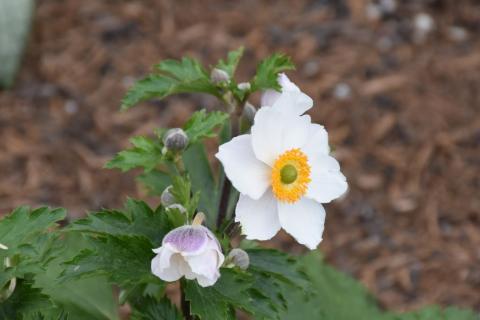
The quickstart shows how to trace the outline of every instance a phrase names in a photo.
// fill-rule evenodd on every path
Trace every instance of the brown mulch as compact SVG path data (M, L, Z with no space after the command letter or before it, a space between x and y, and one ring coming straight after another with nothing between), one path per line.
M349 181L350 191L343 199L327 206L327 224L321 249L330 263L360 279L378 298L385 307L401 310L411 310L431 303L452 304L480 309L480 40L480 4L474 0L396 1L398 7L379 18L365 15L368 0L320 1L149 1L41 0L38 4L34 29L21 72L13 89L0 92L0 212L7 212L19 204L64 206L74 218L101 207L120 207L126 196L145 196L134 181L134 175L102 169L103 163L127 144L129 135L149 134L155 127L179 125L192 111L201 106L214 107L216 102L203 96L184 95L147 103L126 113L118 113L119 101L132 81L146 74L151 65L165 58L178 58L187 53L211 65L229 50L244 44L247 50L239 72L243 81L251 75L258 60L275 51L282 51L291 55L298 68L289 74L317 103L312 118L327 127L335 152ZM418 13L427 13L436 23L428 35L420 36L413 23ZM294 251L300 250L286 235L276 239ZM465 34L454 33L453 25L462 29Z

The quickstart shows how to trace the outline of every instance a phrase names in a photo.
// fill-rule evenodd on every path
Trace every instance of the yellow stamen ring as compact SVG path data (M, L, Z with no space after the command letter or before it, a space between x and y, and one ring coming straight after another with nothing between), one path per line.
M271 182L272 180L272 189L275 196L278 200L290 203L293 203L299 200L307 191L310 180L310 168L307 156L299 149L295 148L285 152L276 159L272 169Z

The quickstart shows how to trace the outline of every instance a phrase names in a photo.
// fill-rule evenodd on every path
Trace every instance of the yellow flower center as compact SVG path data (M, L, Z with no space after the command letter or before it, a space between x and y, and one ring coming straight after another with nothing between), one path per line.
M308 185L311 181L310 176L310 168L307 156L299 149L292 149L285 152L277 158L273 166L271 178L272 182L272 189L275 196L278 200L291 203L298 201L307 191Z

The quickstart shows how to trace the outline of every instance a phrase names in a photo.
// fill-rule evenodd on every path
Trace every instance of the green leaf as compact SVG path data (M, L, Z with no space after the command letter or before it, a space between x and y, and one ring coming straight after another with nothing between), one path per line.
M23 51L28 38L33 14L35 6L35 1L31 0L0 0L0 83L0 87L10 87L18 70L22 56Z
M244 47L241 47L237 49L228 53L226 61L220 60L217 65L216 68L223 70L228 74L230 78L233 78L236 69L240 60L243 55L244 51Z
M30 243L23 244L16 249L14 253L9 249L7 256L14 262L12 267L6 268L5 269L4 264L0 264L0 287L2 287L14 277L19 278L31 278L32 275L43 273L46 265L56 254L55 247L54 245L60 240L58 234L53 232L51 233L41 233L31 238ZM2 257L0 261L3 261L4 257L4 252L2 249Z
M290 58L286 55L280 53L276 53L261 61L257 68L256 76L254 78L251 83L251 91L273 89L280 91L281 87L277 79L278 73L289 70L296 69Z
M246 252L248 253L250 260L250 269L253 269L264 272L283 279L299 286L305 286L306 282L305 278L298 270L298 266L295 260L284 253L271 249L256 248L252 249L247 249Z
M289 302L286 319L298 319L298 317L308 317L319 308L325 319L347 320L354 319L362 320L377 319L381 319L382 314L376 304L376 302L362 285L350 277L337 271L324 263L318 253L313 253L302 258L300 262L314 290L315 297L308 305L301 308L297 308ZM285 301L298 301L304 298L297 295L287 296Z
M378 306L376 301L368 292L363 285L347 275L337 271L333 268L325 264L318 252L312 252L298 260L310 283L311 295L306 295L300 292L286 288L282 290L287 306L287 312L283 314L281 319L290 320L303 319L368 320L372 319L387 320L473 320L480 318L473 311L454 308L447 308L443 310L438 307L428 307L418 311L401 314L383 312Z
M269 319L276 318L283 319L290 304L286 303L293 296L299 300L305 302L310 300L313 295L309 283L304 275L299 270L299 266L296 260L285 254L278 251L269 249L254 248L246 250L250 259L250 265L248 271L252 274L255 279L253 283L252 288L256 293L265 299L257 299L252 313L258 317L256 318ZM318 311L318 308L314 308L313 311Z
M33 288L31 283L24 281L19 281L11 297L4 302L0 303L0 319L9 320L36 319L42 319L46 315L60 315L61 311L54 306L48 296L42 293L40 289ZM49 319L56 319L53 317L49 317Z
M183 153L183 158L186 170L188 171L191 180L193 192L200 192L200 199L198 207L198 210L203 211L206 215L206 225L212 228L214 227L216 220L216 216L218 208L218 189L209 163L204 145L200 143L192 145Z
M216 96L220 95L216 87L211 82L208 74L197 60L189 58L184 58L180 61L174 60L165 60L155 66L157 73L151 74L144 79L136 82L134 86L130 88L122 101L122 110L126 110L138 103L142 101L154 98L162 99L170 95L178 93L189 93L194 92L211 94Z
M144 237L132 236L103 236L101 237L91 237L90 240L93 246L94 250L84 250L73 259L65 263L65 269L60 278L63 281L83 278L95 275L104 275L108 277L109 281L122 287L131 287L143 283L157 283L161 281L151 274L150 263L154 255L150 241Z
M201 319L208 320L216 320L231 319L230 305L244 306L248 303L249 297L246 291L251 283L251 279L245 279L246 275L242 275L230 269L221 269L221 276L215 285L210 287L200 287L196 281L186 281L185 292L186 299L190 302L191 313L197 316Z
M179 312L173 304L165 297L158 301L152 297L149 296L145 297L141 297L134 303L130 320L182 320L183 318Z
M189 139L189 144L194 144L204 138L214 137L216 134L215 129L224 124L229 117L227 113L216 111L207 113L205 109L195 112L191 117L185 124L183 128L187 135Z
M153 196L157 196L161 195L164 190L171 184L171 180L170 176L166 173L162 171L153 169L153 170L148 172L144 172L144 173L137 177L137 180L141 182L146 188L149 195Z
M11 213L0 220L0 243L8 247L9 247L8 254L14 253L17 248L23 244L28 243L31 239L31 238L39 233L44 232L51 227L56 226L56 222L63 220L66 215L66 211L63 209L58 209L40 208L32 211L27 207L19 207Z
M48 295L53 302L68 315L68 319L72 320L95 319L102 319L109 320L118 319L117 306L113 297L113 290L104 277L94 277L90 279L72 280L58 283L57 279L63 270L61 264L66 260L73 258L76 253L88 244L80 234L69 234L58 243L59 252L56 253L57 257L50 261L43 271L36 274L34 278L35 282L34 286L41 289L42 293Z
M125 208L125 212L114 210L105 210L98 212L89 214L86 218L78 220L69 226L68 231L72 231L97 234L101 235L130 236L143 236L150 240L153 246L160 246L164 236L172 227L166 214L162 208L154 212L145 202L128 198Z
M233 309L241 309L250 314L256 319L280 319L280 314L285 311L285 303L281 295L281 289L272 277L259 273L244 272L240 270L223 268L221 271L221 276L214 286L204 288L200 286L194 281L186 281L185 295L191 306L191 313L197 316L201 319L231 319Z
M116 168L124 172L131 170L131 169L141 167L147 172L152 170L163 161L162 148L161 140L146 138L148 137L138 136L130 139L130 141L135 147L119 152L112 160L105 164L105 168L112 169Z

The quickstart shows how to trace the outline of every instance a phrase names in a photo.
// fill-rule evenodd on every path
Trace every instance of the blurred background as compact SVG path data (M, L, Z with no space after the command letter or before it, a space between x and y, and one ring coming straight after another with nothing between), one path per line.
M162 102L150 101L125 113L118 113L120 100L128 87L151 70L151 65L163 59L190 55L211 66L228 51L243 45L247 50L238 72L239 80L249 80L259 60L278 50L291 55L298 69L288 75L315 101L316 107L310 112L314 121L325 125L350 186L349 193L341 200L327 206L326 230L320 247L329 263L361 280L384 306L396 310L411 310L427 304L456 305L480 309L480 2L475 0L389 0L203 1L39 0L34 11L31 31L16 80L11 88L0 91L0 212L4 213L21 204L63 206L75 218L102 207L120 207L127 196L146 197L134 181L134 173L125 174L101 168L120 148L128 147L128 136L150 133L158 126L180 126L191 112L201 107L215 108L217 102L207 97L195 95L174 96ZM288 235L280 235L274 243L296 253L303 249L294 245ZM10 16L4 6L0 15Z

